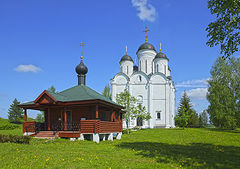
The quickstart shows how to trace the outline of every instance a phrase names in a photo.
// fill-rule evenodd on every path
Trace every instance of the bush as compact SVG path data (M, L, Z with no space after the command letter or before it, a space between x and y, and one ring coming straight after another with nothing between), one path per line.
M19 126L15 124L9 124L11 123L7 124L4 124L0 125L0 130L12 130L18 128L19 128Z
M0 134L0 143L6 143L4 142L12 143L25 144L29 144L31 137L27 136L23 136L11 135L4 135Z

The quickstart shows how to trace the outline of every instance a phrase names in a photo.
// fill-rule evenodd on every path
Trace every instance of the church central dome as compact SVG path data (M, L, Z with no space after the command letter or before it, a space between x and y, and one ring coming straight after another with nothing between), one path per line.
M152 50L156 51L155 47L151 44L146 42L145 43L141 45L138 49L137 53L141 50L145 49Z

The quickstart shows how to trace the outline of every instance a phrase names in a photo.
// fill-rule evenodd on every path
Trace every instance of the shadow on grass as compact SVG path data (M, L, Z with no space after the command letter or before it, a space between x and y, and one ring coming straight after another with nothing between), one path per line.
M119 148L123 148L130 149L136 152L136 154L145 157L152 158L156 159L157 162L162 163L171 164L175 165L180 166L180 165L192 168L203 168L201 169L210 168L222 168L226 169L231 168L240 168L240 147L230 146L218 146L210 144L198 143L194 143L189 145L171 144L164 143L148 142L125 142L118 145Z
M234 133L239 133L240 135L240 129L230 130L232 129L227 129L213 128L202 128L209 131L223 132Z

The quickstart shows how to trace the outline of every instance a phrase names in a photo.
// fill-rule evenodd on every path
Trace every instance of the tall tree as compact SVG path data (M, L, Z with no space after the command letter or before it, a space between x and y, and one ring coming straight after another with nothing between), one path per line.
M116 100L118 104L119 104L126 108L124 109L125 113L123 114L123 118L126 122L127 130L128 135L129 133L129 123L131 119L131 118L135 118L135 110L136 98L130 95L130 94L126 88L124 91L119 94L117 94Z
M199 126L202 127L206 127L208 123L208 119L207 112L208 111L204 110L200 113L199 118Z
M21 103L15 98L13 102L13 104L11 104L9 109L8 112L8 116L9 122L14 123L21 123L21 122L23 119L24 112L23 109L18 107L18 105Z
M209 8L212 15L216 15L216 19L215 21L210 23L206 29L208 33L207 37L209 38L207 45L211 47L215 46L220 44L221 48L221 53L228 57L230 56L237 51L239 51L240 39L240 0L208 0L208 8Z
M210 104L208 108L208 112L210 117L210 121L217 127L224 128L229 128L233 129L240 125L240 119L239 121L240 111L240 107L239 103L240 97L239 90L240 92L240 58L231 58L226 60L221 57L219 57L214 64L211 70L211 77L209 81L208 80L209 86L208 91L207 98Z
M50 91L54 93L56 93L56 88L52 85L49 89L48 87L48 91Z
M192 105L190 99L187 95L186 91L185 90L182 97L181 97L178 109L178 113L175 118L175 124L180 127L184 127L183 128L190 124L191 124L195 121L193 119L191 122L191 118L194 117L194 111L192 107Z
M109 84L105 86L103 91L102 92L103 95L107 98L111 100L112 100L112 97L110 85Z
M199 119L198 115L196 111L192 109L192 111L190 115L189 122L188 126L191 127L199 127Z

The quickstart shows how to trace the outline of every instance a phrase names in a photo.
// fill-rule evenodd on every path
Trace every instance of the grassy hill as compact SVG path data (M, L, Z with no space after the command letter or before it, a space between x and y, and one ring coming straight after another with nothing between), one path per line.
M6 143L0 143L0 168L80 168L151 168L200 168L204 169L209 168L222 168L226 169L231 168L240 168L240 131L226 131L214 129L192 129L150 129L133 132L129 135L123 135L121 140L107 141L97 144L91 141L76 141L72 142L67 139L43 140L33 139L29 145L14 144ZM21 129L17 130L21 133ZM0 130L0 134L4 131Z

